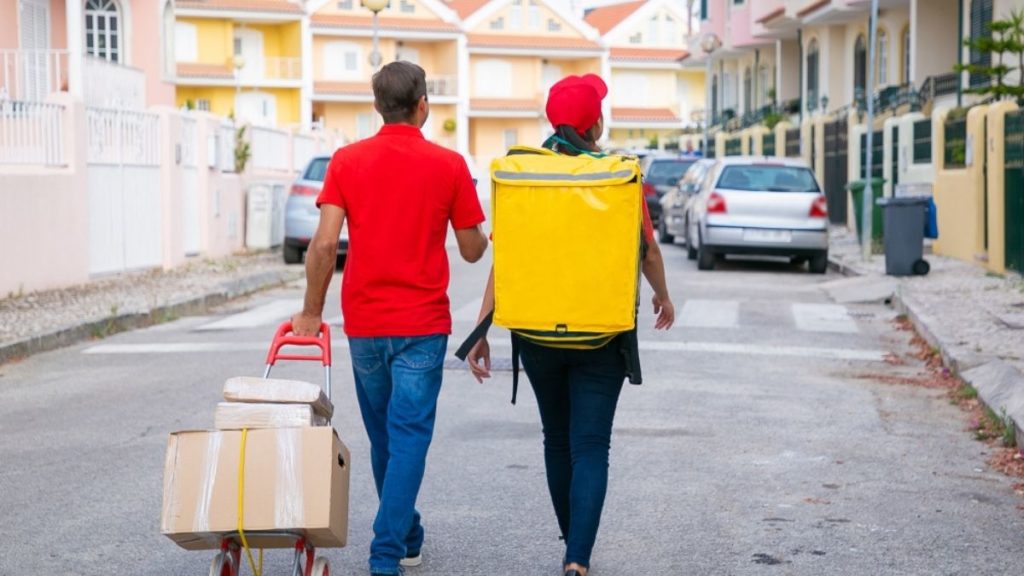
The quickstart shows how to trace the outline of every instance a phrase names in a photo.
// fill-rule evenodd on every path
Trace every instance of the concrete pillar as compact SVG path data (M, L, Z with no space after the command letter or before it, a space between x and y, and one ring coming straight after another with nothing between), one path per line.
M457 91L456 120L456 149L465 156L470 154L469 138L470 134L469 117L470 93L470 65L467 39L464 34L458 37L457 44Z
M84 3L80 0L66 0L66 32L68 51L68 92L81 99L83 95L84 44Z
M160 140L165 144L161 148L160 156L162 263L164 269L171 269L184 262L185 258L184 237L183 230L184 224L183 204L181 190L181 161L180 146L182 127L180 114L176 109L165 107L157 107L152 110L160 115Z
M312 101L314 90L313 82L314 74L313 57L313 39L308 14L303 16L301 23L301 49L302 83L300 93L300 118L299 125L303 127L309 126L312 121Z

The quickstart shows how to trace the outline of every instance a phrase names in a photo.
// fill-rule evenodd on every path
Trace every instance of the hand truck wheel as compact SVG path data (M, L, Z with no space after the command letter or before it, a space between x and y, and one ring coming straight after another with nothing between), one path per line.
M329 562L326 558L320 557L321 558L316 558L312 566L312 571L311 576L330 576Z
M233 556L230 553L222 551L217 554L212 560L209 572L209 576L237 576L239 568L235 565Z

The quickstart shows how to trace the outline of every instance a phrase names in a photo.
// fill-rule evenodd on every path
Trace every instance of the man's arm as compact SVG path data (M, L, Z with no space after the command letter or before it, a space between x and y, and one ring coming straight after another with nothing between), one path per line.
M654 311L658 316L655 327L657 329L668 329L673 325L675 317L675 311L668 292L663 258L659 245L655 242L650 242L644 259L642 263L642 272L654 291L654 296L652 300Z
M474 263L480 260L486 251L488 244L488 240L482 231L480 225L475 226L476 227L455 230L456 237L460 253L463 259L470 263Z
M314 336L318 335L322 320L322 314L326 295L335 267L339 237L345 218L345 211L341 207L331 204L322 204L319 224L306 252L306 271L307 283L303 311L292 318L293 332L300 336Z

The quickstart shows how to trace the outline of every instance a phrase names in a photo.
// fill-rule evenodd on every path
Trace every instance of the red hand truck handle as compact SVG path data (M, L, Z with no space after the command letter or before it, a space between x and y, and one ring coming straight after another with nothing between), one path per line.
M328 323L321 323L318 337L297 336L292 333L293 329L291 320L282 323L277 330L267 355L266 364L271 367L279 360L317 361L321 361L324 366L331 366L331 344L330 329ZM281 354L280 349L285 346L317 346L320 350L320 355L290 354Z

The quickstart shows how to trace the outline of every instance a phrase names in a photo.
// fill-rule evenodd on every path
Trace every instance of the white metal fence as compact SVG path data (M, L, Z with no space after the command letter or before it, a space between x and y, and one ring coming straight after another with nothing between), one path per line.
M37 102L6 101L0 101L0 164L19 165L65 166L66 162L64 156L64 139L63 119L64 109L63 105Z
M288 155L288 134L282 131L264 127L250 126L250 133L252 167L257 170L288 171L292 160Z
M315 139L311 136L299 135L293 135L293 170L297 172L303 170L307 164L316 154L317 144Z
M221 122L218 133L217 139L219 164L221 172L235 172L235 159L236 127L228 120L226 119Z
M87 162L97 164L124 164L146 166L159 166L160 134L159 115L153 113L91 107L86 109L87 127Z
M457 76L437 76L435 77L427 78L427 91L429 95L438 96L457 96Z
M43 101L50 93L62 90L67 82L67 66L68 54L66 50L9 50L0 50L0 99Z
M186 114L182 116L181 122L180 153L181 178L183 241L185 255L190 256L199 254L201 247L201 226L198 169L198 121Z
M139 110L145 108L145 74L141 70L113 63L103 59L91 57L84 57L83 98L87 106Z

